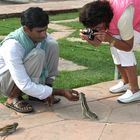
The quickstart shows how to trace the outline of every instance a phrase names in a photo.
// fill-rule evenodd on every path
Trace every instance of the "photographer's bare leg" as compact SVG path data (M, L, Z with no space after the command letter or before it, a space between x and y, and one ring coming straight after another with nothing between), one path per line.
M125 67L124 69L128 78L129 82L130 90L134 93L138 91L139 91L138 80L137 75L136 66L133 66L129 67Z
M129 83L128 78L128 77L125 70L121 65L117 65L118 71L120 72L121 76L122 79L125 84Z

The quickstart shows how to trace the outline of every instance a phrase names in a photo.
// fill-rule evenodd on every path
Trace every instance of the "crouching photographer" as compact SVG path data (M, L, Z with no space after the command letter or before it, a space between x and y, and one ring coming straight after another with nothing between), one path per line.
M120 72L122 79L122 80L117 83L117 84L113 86L108 90L113 94L118 93L125 92L124 94L119 97L118 97L117 101L121 103L129 103L135 101L140 100L140 92L138 84L136 65L136 61L133 49L135 45L140 43L140 18L139 14L140 8L140 1L133 0L97 0L99 1L95 1L85 4L80 11L79 20L85 27L90 29L91 30L89 33L89 29L87 31L81 30L80 31L80 37L95 47L99 46L102 42L107 42L110 44L110 48L114 63L117 67L119 72Z

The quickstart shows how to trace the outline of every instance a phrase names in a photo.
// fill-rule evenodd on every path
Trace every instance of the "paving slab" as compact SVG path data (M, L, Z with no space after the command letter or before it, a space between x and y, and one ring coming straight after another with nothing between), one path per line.
M59 58L59 62L58 69L60 71L71 71L82 70L87 69L87 67L80 65L77 64L71 61L61 58Z
M26 129L22 129L18 131L14 134L6 138L8 139L5 140L13 140L18 139L23 140L27 139L25 140L78 140L76 139L85 140L98 140L99 137L104 127L104 124L98 123L93 123L85 121L78 121L72 120L68 120L66 121L61 121L53 123L47 124L42 125L44 126L36 126L36 129L30 128ZM91 135L92 134L94 135Z
M42 8L47 11L48 11L49 14L53 14L65 12L70 11L76 11L82 7L84 5L89 2L94 1L92 0L70 0L68 1L51 1L40 3L36 3L32 2L27 4L11 4L13 5L9 4L10 5L6 4L6 6L2 4L0 4L0 16L1 18L6 17L19 16L21 13L23 11L30 7L35 7L37 6Z
M100 140L139 140L140 138L140 132L139 134L140 125L134 124L128 124L119 123L115 124L106 124L105 129L104 127L104 132L100 138Z
M119 94L114 95L109 92L108 88L117 82L113 80L114 81L110 81L88 86L84 87L76 88L77 91L85 93L88 102L89 108L99 116L99 120L92 120L83 117L81 107L81 102L79 101L75 102L71 102L66 99L62 97L60 103L52 107L48 107L48 105L38 102L30 102L33 106L35 110L35 113L26 114L18 113L5 107L4 105L0 104L0 127L14 122L18 122L19 126L16 133L8 136L5 140L16 140L14 139L27 140L40 140L38 139L45 140L47 139L52 140L73 140L77 139L88 140L112 140L113 138L116 140L139 140L140 135L138 131L140 127L140 102L137 102L129 104L121 104L116 101ZM140 76L139 79L140 82Z

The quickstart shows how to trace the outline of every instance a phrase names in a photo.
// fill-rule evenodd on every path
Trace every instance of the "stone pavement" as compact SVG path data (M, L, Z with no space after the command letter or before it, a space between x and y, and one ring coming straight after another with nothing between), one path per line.
M0 107L0 127L14 122L18 122L19 126L17 130L14 134L7 136L6 140L48 140L78 140L76 139L85 140L113 140L111 139L118 140L139 140L140 135L139 131L140 127L140 102L128 104L120 104L115 101L118 95L114 95L108 92L108 88L118 81L109 81L111 82L106 82L94 85L79 88L75 89L80 92L84 92L86 95L90 109L95 112L99 116L99 120L94 120L92 121L88 119L83 118L80 105L80 101L74 102L70 102L62 97L62 101L59 104L55 105L51 108L46 105L42 103L36 102L31 102L31 103L35 109L35 112L30 114L23 114L15 112L7 108L1 104Z
M89 107L93 111L99 116L99 120L94 120L92 121L88 119L83 118L81 111L80 101L74 102L70 102L64 98L60 98L63 100L59 104L55 105L51 108L44 104L39 102L31 102L36 112L29 114L21 114L7 108L2 104L0 104L0 127L14 122L18 122L19 124L17 131L13 134L8 136L5 140L48 140L78 140L76 139L85 140L139 140L140 135L139 131L140 127L140 102L133 103L129 104L119 104L116 100L119 94L111 94L108 90L110 86L114 85L118 81L109 81L97 84L78 88L76 90L80 92L84 92L86 95ZM68 6L73 7L68 3L72 1L67 1L67 6L65 4L65 8L69 8ZM55 8L55 7L52 1L52 7ZM81 4L84 2L81 0ZM9 6L9 12L11 9ZM139 84L140 82L140 76L139 78ZM73 5L78 5L77 3ZM4 138L0 138L1 140ZM1 11L1 5L0 8Z

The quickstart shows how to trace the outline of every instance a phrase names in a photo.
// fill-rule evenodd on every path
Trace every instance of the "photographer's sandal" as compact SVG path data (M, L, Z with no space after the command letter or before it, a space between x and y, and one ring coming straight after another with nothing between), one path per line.
M10 104L6 102L5 104L7 107L12 109L18 112L23 113L28 113L33 112L33 108L30 104L23 100L19 100L16 98L12 100L14 101Z

